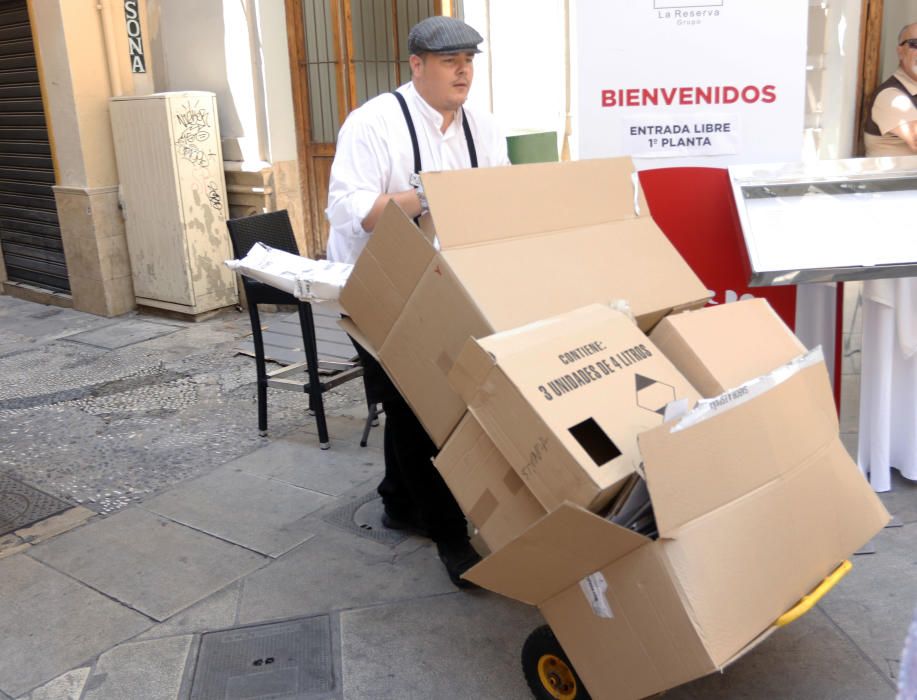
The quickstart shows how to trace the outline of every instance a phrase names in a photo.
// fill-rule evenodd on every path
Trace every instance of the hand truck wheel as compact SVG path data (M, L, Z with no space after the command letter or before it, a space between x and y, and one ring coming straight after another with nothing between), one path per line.
M549 626L544 625L535 629L527 638L522 649L521 657L524 676L535 698L542 700L592 700Z

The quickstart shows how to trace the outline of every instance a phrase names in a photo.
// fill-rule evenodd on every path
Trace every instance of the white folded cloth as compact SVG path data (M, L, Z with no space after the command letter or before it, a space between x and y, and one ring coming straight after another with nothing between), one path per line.
M336 301L353 268L352 264L315 260L276 249L261 243L256 243L244 258L225 261L227 267L244 275L286 292L303 301L313 302Z

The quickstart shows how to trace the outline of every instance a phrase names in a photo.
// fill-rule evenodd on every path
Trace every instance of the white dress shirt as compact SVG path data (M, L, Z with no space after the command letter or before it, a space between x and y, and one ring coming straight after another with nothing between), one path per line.
M370 100L349 115L340 130L330 176L328 206L325 212L331 226L327 255L329 261L355 263L370 234L361 225L380 194L397 193L412 189L409 180L414 171L413 151L409 131L397 99L388 92ZM423 100L410 82L397 89L405 98L415 126L423 171L437 171L470 168L471 164L462 124L461 110L445 132L441 132L443 116ZM465 112L473 138L479 166L509 165L506 142L491 115L466 107Z

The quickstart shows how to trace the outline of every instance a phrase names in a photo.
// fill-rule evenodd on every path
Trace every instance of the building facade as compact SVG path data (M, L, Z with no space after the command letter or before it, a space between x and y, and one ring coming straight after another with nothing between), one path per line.
M570 114L567 86L570 80L565 17L575 9L576 0L548 0L522 5L507 0L53 0L0 0L0 287L4 293L113 317L136 307L122 199L109 109L111 97L180 91L215 92L230 217L287 208L302 252L314 257L322 255L328 234L322 211L337 131L346 114L365 100L408 80L406 37L408 28L427 15L443 13L463 16L486 37L470 99L492 109L506 131L556 131L560 145L576 157L576 144L563 140ZM879 0L810 0L806 157L839 158L854 154L858 104L879 69L883 38L902 11L897 4L890 10Z

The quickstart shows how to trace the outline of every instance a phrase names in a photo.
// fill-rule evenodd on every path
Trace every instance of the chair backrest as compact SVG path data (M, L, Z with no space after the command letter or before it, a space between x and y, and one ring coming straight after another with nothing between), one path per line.
M299 255L299 251L287 211L281 210L241 218L226 220L232 244L234 255L236 259L244 257L255 243L261 242L276 249Z

